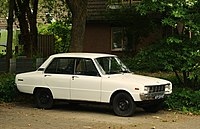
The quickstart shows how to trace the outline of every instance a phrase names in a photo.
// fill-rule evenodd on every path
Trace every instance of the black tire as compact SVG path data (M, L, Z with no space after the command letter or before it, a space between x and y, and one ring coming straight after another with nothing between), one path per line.
M53 97L50 91L51 90L45 89L39 89L33 94L35 95L35 99L36 107L45 109L49 109L52 108L53 104Z
M143 107L143 108L145 112L154 113L158 112L161 108L162 107L162 103L159 103L157 104L145 107Z
M119 93L115 96L114 97L112 105L113 106L113 110L116 115L125 117L130 116L132 116L136 110L136 106L132 98L128 93L122 92L123 93Z

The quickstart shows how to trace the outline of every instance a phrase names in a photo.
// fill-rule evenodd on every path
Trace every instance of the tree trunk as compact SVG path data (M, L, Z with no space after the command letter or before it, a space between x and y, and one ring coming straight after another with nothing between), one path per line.
M72 13L72 38L70 47L69 51L72 52L82 52L83 50L83 45L85 30L86 19L87 13L87 8L88 0L66 0L66 2L68 5Z
M31 10L30 5L30 0L15 0L15 12L18 19L21 33L21 42L23 42L24 46L24 54L28 57L32 57L32 56L37 54L37 35L38 33L36 23L37 25L37 16L38 4L38 0L33 0L31 1L33 6L33 10Z
M37 44L37 38L38 34L37 25L36 26L37 22L37 16L38 4L38 0L33 0L32 3L33 7L33 11L32 12L30 7L27 7L27 17L29 22L30 28L30 42L32 51L32 55L36 55L37 53L37 47L38 49Z
M20 28L21 36L21 42L22 42L24 46L23 51L24 49L24 53L27 57L31 57L31 52L32 54L31 50L30 35L28 22L26 16L26 7L29 6L29 0L27 0L23 1L23 4L21 0L14 0L16 1L15 4L15 13L18 19Z
M11 57L12 59L12 46L13 32L13 14L14 6L14 2L13 0L9 0L9 14L7 22L8 27L7 25L7 28L8 32L7 41L6 52L6 56L7 72L9 72L10 60Z
M191 83L189 77L189 72L184 71L182 72L183 74L184 86L187 87L191 87Z

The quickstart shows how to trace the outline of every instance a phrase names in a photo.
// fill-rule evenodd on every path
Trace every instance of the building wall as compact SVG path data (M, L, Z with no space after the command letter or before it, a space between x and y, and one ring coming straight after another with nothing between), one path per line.
M92 52L107 53L111 53L111 29L110 25L106 24L99 24L97 23L93 24L89 23L91 24L86 24L85 35L83 50L85 52Z
M111 48L111 38L112 40L111 33L111 26L110 24L94 23L87 23L86 26L85 33L85 37L84 41L83 50L85 52L94 52L107 53L111 54L122 55L125 53L127 54L127 52L123 51L112 51ZM139 43L134 43L138 45L134 46L134 44L132 49L135 51L130 51L129 54L136 54L138 51L147 46L162 38L162 29L160 28L155 32L151 33L147 36L140 39Z

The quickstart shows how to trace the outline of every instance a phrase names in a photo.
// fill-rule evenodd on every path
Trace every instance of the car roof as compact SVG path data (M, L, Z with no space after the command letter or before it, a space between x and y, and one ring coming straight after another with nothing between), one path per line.
M93 58L106 57L112 57L116 55L101 53L59 53L61 54L56 54L52 55L53 59L55 57L71 57L86 58L92 58L95 59Z
M99 53L62 53L58 54L55 54L50 56L39 68L40 70L40 68L44 68L51 62L53 58L67 57L80 58L86 58L93 59L103 57L115 57L116 55L107 54Z

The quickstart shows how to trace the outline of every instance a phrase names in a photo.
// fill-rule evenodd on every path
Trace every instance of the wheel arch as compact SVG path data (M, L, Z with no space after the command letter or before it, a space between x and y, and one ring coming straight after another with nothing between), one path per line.
M130 94L131 93L125 90L118 90L114 92L113 92L110 98L110 104L114 103L113 102L114 97L119 93L126 93L130 95L134 102L134 99L132 95Z
M51 90L47 87L35 87L33 91L33 96L38 90L43 89L48 90L52 95L53 97L53 94Z

